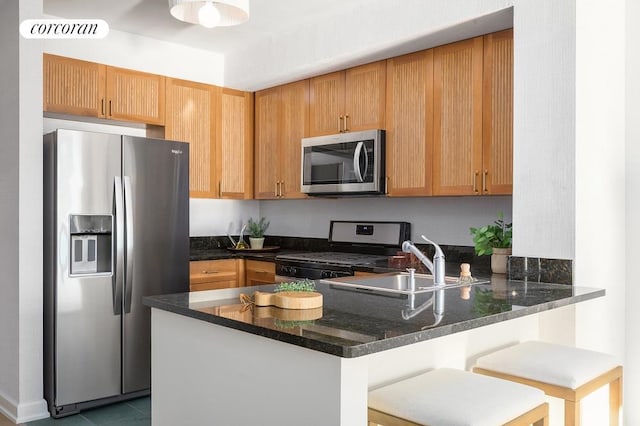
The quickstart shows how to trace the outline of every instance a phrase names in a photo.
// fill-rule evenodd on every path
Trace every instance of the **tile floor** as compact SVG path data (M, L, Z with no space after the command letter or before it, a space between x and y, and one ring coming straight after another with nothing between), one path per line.
M28 423L23 426L151 426L151 403L150 396L136 399L85 411L78 414L58 419L49 418ZM0 414L0 426L15 426L14 424Z

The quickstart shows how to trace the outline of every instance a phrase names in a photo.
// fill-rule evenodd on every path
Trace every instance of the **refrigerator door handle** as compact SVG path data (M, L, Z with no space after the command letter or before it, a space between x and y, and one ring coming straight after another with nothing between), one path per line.
M126 270L124 286L125 293L124 298L124 313L131 313L132 286L133 282L134 255L134 227L133 206L131 181L129 176L123 176L124 186L124 200L126 223Z
M114 176L114 194L115 216L115 272L113 280L113 309L114 315L122 315L122 298L124 278L124 216L123 203L122 182L120 176Z

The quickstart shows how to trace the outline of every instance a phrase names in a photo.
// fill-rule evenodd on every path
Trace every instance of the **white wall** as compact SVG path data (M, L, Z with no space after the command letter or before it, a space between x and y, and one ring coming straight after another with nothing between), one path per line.
M614 247L624 247L626 237L625 220L625 0L617 0L604 3L593 1L576 1L576 161L576 216L575 223L576 245L575 279L580 285L604 287L608 296L600 300L598 305L589 309L578 306L576 320L577 329L576 344L610 352L622 357L624 353L624 316L626 277L624 267L620 268L620 256L624 266L624 256L606 255ZM594 316L594 308L604 314Z
M0 146L0 213L0 235L0 268L3 272L0 276L0 337L2 341L12 343L0 345L0 410L14 419L17 415L17 404L19 400L19 324L17 320L19 313L19 287L20 275L18 246L20 237L18 228L19 208L19 127L15 125L18 121L19 75L18 4L10 0L1 0L0 5L0 52L3 58L0 64L0 73L3 77L0 81L0 128L3 129L4 141Z
M635 304L640 298L640 288L636 278L638 273L634 267L640 258L640 248L638 244L640 237L640 223L638 219L640 215L640 79L640 28L637 24L640 20L640 2L633 0L627 0L626 5L626 120L625 124L626 136L626 236L626 297L627 301L626 312L626 357L624 391L626 401L640 401L640 364L636 361L640 359L640 313ZM629 425L640 424L640 409L628 408L625 412L625 423ZM622 243L618 242L615 247L622 247Z
M208 236L225 235L230 232L233 235L238 235L241 229L243 223L247 222L250 217L258 218L260 214L258 201L248 200L237 201L233 200L199 199L193 198L190 201L190 234L192 237L199 236ZM271 227L268 233L272 232Z
M397 1L379 0L353 0L348 2L333 16L324 16L316 21L305 22L303 26L284 34L266 36L260 42L228 55L225 59L225 78L232 87L243 87L249 90L257 90L331 71L344 69L354 64L360 64L408 52L404 46L410 46L414 51L509 27L498 21L485 22L479 18L504 10L513 4L514 0L401 0L402 8ZM448 33L444 39L432 35L462 23L466 24L456 33ZM494 26L488 29L485 25Z
M574 155L575 135L575 22L574 1L556 1L518 0L514 9L514 197L513 205L514 231L513 251L514 255L570 259L574 257L575 179Z
M473 242L469 232L469 227L486 225L496 220L498 212L502 211L509 222L511 215L511 197L507 196L477 197L390 198L359 198L288 200L260 201L260 215L266 217L271 223L268 234L328 238L330 220L353 220L406 221L412 223L412 238L419 242L421 233L442 244L472 246Z
M0 49L3 59L0 70L0 127L3 131L3 141L0 145L0 214L0 271L0 341L0 410L11 418L26 421L46 416L46 405L43 399L42 306L42 148L41 137L42 73L41 42L27 41L19 36L18 25L21 20L38 15L42 9L41 0L20 3L10 0L1 0L0 5Z

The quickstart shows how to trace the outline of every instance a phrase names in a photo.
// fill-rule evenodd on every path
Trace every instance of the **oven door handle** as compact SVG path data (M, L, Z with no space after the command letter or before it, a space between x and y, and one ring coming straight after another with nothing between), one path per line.
M360 168L360 158L363 152L364 142L360 141L357 145L354 154L353 163L354 169L358 182L363 183L364 181L362 172ZM368 157L366 154L366 149L364 150L365 158L365 164L364 175L366 175L368 167Z

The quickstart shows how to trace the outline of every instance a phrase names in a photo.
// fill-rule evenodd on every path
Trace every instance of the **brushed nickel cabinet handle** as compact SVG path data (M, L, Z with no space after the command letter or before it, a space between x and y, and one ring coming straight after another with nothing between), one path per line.
M341 125L343 118L343 117L341 114L338 119L338 132L341 133L343 132L342 127L342 123Z
M283 191L284 181L282 181L280 182L279 191L279 197L283 197Z
M488 171L489 170L485 169L483 175L483 181L482 185L483 187L483 191L486 193L488 193L487 182Z
M476 194L478 194L477 181L479 173L480 172L476 170L474 174L473 192Z
M276 197L280 196L278 195L279 187L279 181L276 181L275 184L275 188L274 192L275 196Z
M104 116L105 114L105 101L103 97L101 100L101 115Z
M111 118L112 114L112 102L113 101L109 100L109 115Z
M349 115L345 115L344 120L344 132L348 132L349 131L348 126L348 121L347 121L349 117Z
M215 274L219 272L220 271L209 270L205 270L201 272L203 273L201 274Z

